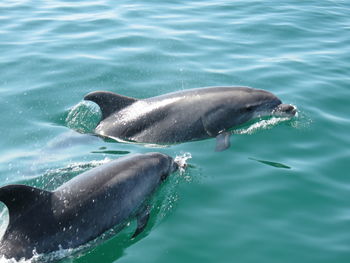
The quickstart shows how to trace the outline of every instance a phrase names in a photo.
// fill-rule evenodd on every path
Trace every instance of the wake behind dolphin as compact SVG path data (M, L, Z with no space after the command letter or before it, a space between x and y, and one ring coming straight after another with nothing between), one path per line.
M204 139L212 137L217 137L216 151L223 151L230 146L229 130L255 118L266 116L284 116L293 117L296 113L296 108L288 104L282 104L281 100L271 93L266 91L245 87L208 87L181 91L141 100L104 91L98 91L87 94L83 99L95 102L101 108L102 118L94 131L98 135L118 140L144 143L171 144Z
M147 201L151 195L166 178L173 172L178 169L178 164L169 156L159 153L148 153L146 154L137 154L123 157L100 166L79 175L62 185L52 192L24 185L8 185L0 188L0 201L7 206L9 213L9 224L0 242L0 255L18 260L22 258L30 259L33 255L33 250L37 253L46 253L62 249L75 248L96 238L116 225L123 227L132 218L137 218L137 228L133 236L134 238L145 229L149 218L150 209Z

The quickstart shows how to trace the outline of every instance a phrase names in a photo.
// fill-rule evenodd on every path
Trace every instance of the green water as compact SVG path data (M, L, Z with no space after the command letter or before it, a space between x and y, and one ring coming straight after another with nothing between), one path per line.
M189 262L295 263L318 262L350 263L350 146L349 142L350 118L350 2L346 0L302 1L121 1L64 1L2 0L0 4L0 177L1 185L12 183L24 183L47 189L54 189L68 179L96 165L129 153L160 151L175 157L190 152L189 168L184 175L176 174L164 186L155 199L151 222L145 233L135 240L129 240L135 226L134 222L111 240L83 252L71 256L61 262ZM257 128L245 127L231 138L231 148L223 152L214 152L215 139L180 144L164 148L151 148L140 145L108 142L93 136L72 131L69 127L85 132L98 120L98 111L90 105L79 104L86 93L96 90L107 90L139 98L145 98L183 89L220 85L241 85L268 90L299 109L299 118ZM4 208L0 215L1 233L6 227L8 217ZM72 119L72 108L81 112Z

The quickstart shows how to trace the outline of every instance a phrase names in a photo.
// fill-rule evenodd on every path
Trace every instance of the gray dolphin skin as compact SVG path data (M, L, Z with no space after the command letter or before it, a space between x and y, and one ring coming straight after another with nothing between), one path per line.
M149 197L166 178L171 173L178 168L171 157L160 153L148 153L146 154L138 154L120 158L81 174L70 180L52 192L23 185L8 185L0 188L0 201L6 205L9 211L9 224L0 242L0 254L8 258L14 258L18 260L22 258L32 258L34 248L37 253L45 253L58 250L60 248L74 248L96 238L109 229L117 225L124 225L133 218L137 218L137 228L133 236L134 237L144 230L148 220L150 211L148 201Z
M228 130L255 118L272 115L293 117L296 113L296 109L293 105L282 104L281 100L271 93L266 91L245 87L209 87L186 90L140 100L104 91L97 91L87 94L83 99L95 102L101 108L102 118L95 130L97 135L118 140L144 143L171 144L204 139L217 136L217 151L222 151L230 146L230 134Z

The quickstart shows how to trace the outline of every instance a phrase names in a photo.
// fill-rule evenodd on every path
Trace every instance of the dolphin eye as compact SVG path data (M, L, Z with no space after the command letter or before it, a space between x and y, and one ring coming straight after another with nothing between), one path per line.
M246 111L251 112L252 111L254 107L250 105L251 106L246 106Z

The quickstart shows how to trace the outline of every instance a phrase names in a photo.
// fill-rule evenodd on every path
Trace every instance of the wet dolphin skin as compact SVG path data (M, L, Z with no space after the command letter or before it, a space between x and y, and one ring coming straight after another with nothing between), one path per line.
M134 142L162 144L170 144L203 139L217 137L217 150L223 150L229 147L229 137L228 130L255 118L269 115L282 116L295 116L296 108L291 105L282 103L280 99L270 92L246 87L207 87L176 92L140 100L104 91L97 91L87 94L83 99L95 102L101 108L102 118L95 130L95 134L105 137Z
M171 172L178 168L171 157L160 153L148 153L146 154L137 154L123 157L100 166L81 174L70 180L52 192L24 185L8 185L0 188L0 201L6 205L9 211L9 224L0 242L0 254L8 258L25 259L32 258L34 248L37 253L45 253L57 250L77 247L96 238L109 229L117 225L123 225L133 218L137 219L137 228L133 236L138 235L146 226L150 212L147 201L150 196Z

